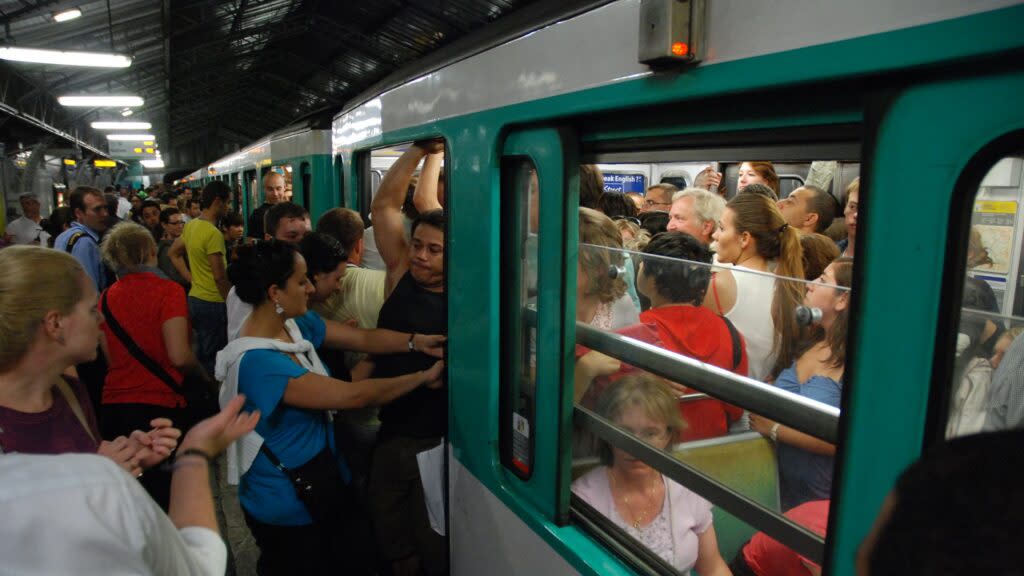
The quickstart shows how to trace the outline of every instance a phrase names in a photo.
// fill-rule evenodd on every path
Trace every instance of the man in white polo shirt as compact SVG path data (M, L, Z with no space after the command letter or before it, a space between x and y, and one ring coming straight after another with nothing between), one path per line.
M22 216L12 221L7 227L7 234L12 235L14 244L32 244L46 246L50 235L44 231L41 225L40 202L33 193L22 194L19 199L22 210Z

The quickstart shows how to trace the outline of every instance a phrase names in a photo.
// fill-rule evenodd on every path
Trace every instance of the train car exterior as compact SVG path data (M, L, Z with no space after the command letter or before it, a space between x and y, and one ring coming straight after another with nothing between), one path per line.
M1024 78L1018 55L1024 46L1013 23L1024 17L1024 8L1011 2L827 2L812 9L797 1L707 3L705 60L697 68L657 73L637 62L639 1L622 0L566 20L458 62L350 107L336 117L333 136L335 161L343 163L346 204L358 207L369 176L367 157L373 149L426 138L443 138L447 144L449 243L450 528L454 573L632 573L638 567L621 552L594 538L570 506L570 439L574 412L570 394L574 317L576 243L577 165L717 158L737 160L773 154L777 160L804 160L808 155L860 162L862 185L850 361L845 379L830 530L821 556L829 574L853 575L854 553L897 474L934 439L935 398L949 378L950 332L955 323L965 224L985 163L1020 146L1024 119L1018 101ZM541 189L536 413L529 432L532 449L530 473L525 479L501 457L509 420L503 416L503 347L513 338L500 294L512 241L501 213L517 209L518 198L503 187L503 166L526 160L535 168Z

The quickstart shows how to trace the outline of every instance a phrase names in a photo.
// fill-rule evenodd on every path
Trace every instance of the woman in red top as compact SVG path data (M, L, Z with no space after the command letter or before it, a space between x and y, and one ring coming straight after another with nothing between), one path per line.
M651 308L640 314L640 323L617 331L622 335L641 340L742 375L747 375L748 363L742 336L722 317L701 306L710 278L711 251L691 235L678 232L667 232L655 236L644 249L637 278L637 290L651 300ZM742 409L712 398L681 401L680 408L687 426L680 439L688 441L725 435L730 424L741 417ZM577 377L582 372L583 382L577 379L577 390L585 389L582 400L585 405L592 405L608 383L636 369L629 365L618 366L618 362L596 352L590 352L578 362ZM670 383L680 396L698 392L683 385ZM590 380L608 374L608 379L601 378L590 387Z
M124 222L114 227L102 241L101 252L104 259L117 273L118 281L104 292L99 305L107 319L102 326L104 336L103 347L109 366L102 393L101 432L104 438L115 437L143 426L155 418L169 418L185 433L192 423L185 398L135 357L111 325L116 322L143 353L157 364L180 387L184 380L184 374L192 371L207 380L192 352L189 340L190 331L185 293L180 285L167 278L157 266L157 249L152 235L143 227L131 222ZM153 469L141 481L156 502L166 510L170 492L170 472Z

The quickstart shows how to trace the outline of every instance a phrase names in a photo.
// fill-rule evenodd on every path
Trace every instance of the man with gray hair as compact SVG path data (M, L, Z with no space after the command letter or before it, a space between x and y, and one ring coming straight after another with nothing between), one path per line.
M674 194L669 214L670 218L667 228L668 231L683 232L689 234L707 246L712 243L712 236L726 206L724 199L717 195L700 188L689 187Z

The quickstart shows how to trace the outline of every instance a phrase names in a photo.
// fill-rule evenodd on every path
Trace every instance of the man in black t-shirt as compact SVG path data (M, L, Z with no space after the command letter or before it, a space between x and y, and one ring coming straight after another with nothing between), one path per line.
M380 311L378 327L427 334L447 334L447 297L445 292L444 261L446 219L438 199L438 185L444 144L434 141L416 143L395 162L382 181L371 207L376 244L386 266L385 301ZM423 574L431 575L448 573L448 539L432 530L428 516L416 455L439 445L447 433L448 415L447 387L436 389L420 388L383 406L380 411L381 426L370 472L369 491L370 507L379 548L396 576ZM378 355L373 358L373 378L392 377L429 368L436 359L416 350L410 341L409 351L401 354ZM413 173L424 158L424 165L413 196L420 213L413 222L409 240L405 236L402 208Z

